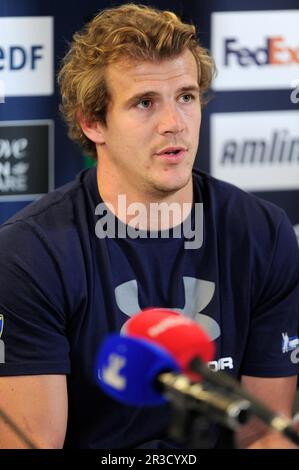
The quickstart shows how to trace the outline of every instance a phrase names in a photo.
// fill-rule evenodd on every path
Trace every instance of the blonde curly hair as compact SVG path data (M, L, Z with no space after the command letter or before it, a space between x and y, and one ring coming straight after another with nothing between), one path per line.
M68 137L79 143L84 152L96 158L96 150L95 145L82 131L79 121L79 116L83 116L88 121L98 121L106 126L106 116L109 99L109 91L105 78L105 70L107 65L120 60L127 59L150 61L157 61L176 57L186 49L190 50L196 59L198 70L198 81L200 89L202 103L206 102L206 94L215 70L214 63L207 50L201 46L196 35L195 26L184 23L171 11L162 11L143 5L125 4L118 7L103 10L80 31L74 34L70 49L64 58L58 76L62 99L60 109L69 129Z

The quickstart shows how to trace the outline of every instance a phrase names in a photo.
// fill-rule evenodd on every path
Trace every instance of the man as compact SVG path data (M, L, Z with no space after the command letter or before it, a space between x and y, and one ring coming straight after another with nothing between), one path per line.
M203 325L216 342L217 353L215 365L242 379L244 386L278 412L290 415L298 368L291 359L291 350L282 352L282 332L294 337L298 330L299 268L299 253L294 233L283 211L232 186L192 169L197 151L202 104L213 73L212 61L197 41L194 27L183 23L173 14L135 5L125 5L99 13L74 39L59 75L62 97L62 110L69 126L70 136L97 159L97 169L83 171L76 180L28 207L1 227L0 307L4 320L2 337L5 347L5 356L0 367L0 405L30 439L43 448L85 448L166 447L168 412L166 408L134 408L117 403L102 392L96 381L96 360L98 348L108 333L118 332L129 318L141 309L152 306L179 309ZM251 425L240 434L239 446L268 447L292 446L289 442L271 433L260 424ZM2 447L25 447L26 443L2 421L0 427L0 443ZM175 229L183 227L188 219L195 233L203 230L203 238L196 248L186 247L186 232L176 236ZM159 217L159 209L151 210L154 203L166 203L182 210L169 211L170 217ZM196 218L196 207L203 203L203 220ZM111 220L118 221L115 237L108 226ZM144 209L136 221L136 204ZM120 201L120 196L125 197L126 211ZM211 448L217 444L215 435L210 442ZM127 236L120 236L125 227Z

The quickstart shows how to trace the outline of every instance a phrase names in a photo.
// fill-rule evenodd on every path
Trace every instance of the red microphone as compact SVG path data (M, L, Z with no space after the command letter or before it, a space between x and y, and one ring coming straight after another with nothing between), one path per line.
M214 344L204 330L197 325L194 321L179 313L168 309L160 308L148 308L131 317L126 323L125 328L125 333L131 336L142 338L157 343L171 353L180 367L184 370L191 379L198 381L201 377L190 368L190 364L194 357L198 357L205 363L214 359L215 349Z

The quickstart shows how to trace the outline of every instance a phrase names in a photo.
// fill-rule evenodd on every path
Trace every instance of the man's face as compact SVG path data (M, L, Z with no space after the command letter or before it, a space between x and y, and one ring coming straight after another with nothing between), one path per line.
M199 132L201 117L197 67L195 59L191 52L188 50L175 58L156 62L147 61L136 63L132 62L111 64L107 69L106 78L111 98L107 113L107 126L100 125L101 141L97 146L101 171L109 181L110 189L118 194L121 190L141 197L152 196L162 197L192 185L191 174L198 146Z

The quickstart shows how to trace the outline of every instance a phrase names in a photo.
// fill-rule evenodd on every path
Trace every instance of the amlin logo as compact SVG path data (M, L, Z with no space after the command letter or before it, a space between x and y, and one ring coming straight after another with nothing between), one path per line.
M229 182L246 190L257 191L299 189L299 111L275 111L273 112L220 113L211 115L211 172L215 177Z
M217 12L212 15L212 54L215 58L218 74L213 86L217 90L276 89L283 88L288 89L292 80L299 76L299 37L298 33L299 15L299 10L284 10L282 11L256 11L234 12Z

